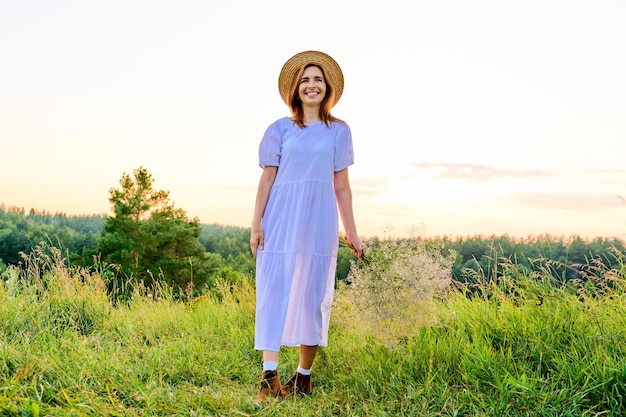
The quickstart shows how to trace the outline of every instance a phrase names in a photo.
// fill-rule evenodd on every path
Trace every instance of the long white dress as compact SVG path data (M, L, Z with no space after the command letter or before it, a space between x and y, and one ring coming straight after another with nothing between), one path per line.
M351 131L346 123L331 123L330 127L319 121L301 128L288 118L282 118L270 125L259 146L259 161L261 166L278 166L277 175L271 190L262 221L264 233L264 249L258 251L256 265L256 306L255 349L278 351L280 346L315 345L327 346L330 312L333 298L338 245L338 213L333 184L334 173L354 164Z

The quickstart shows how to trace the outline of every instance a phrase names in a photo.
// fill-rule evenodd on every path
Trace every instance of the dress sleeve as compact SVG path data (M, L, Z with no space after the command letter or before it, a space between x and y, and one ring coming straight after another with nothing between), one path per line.
M278 123L274 123L268 127L259 145L259 164L262 168L266 166L279 166L280 164L282 141L279 128Z
M342 128L336 137L335 142L335 157L334 166L335 172L341 171L354 163L354 157L352 140L350 128L346 125L341 125Z

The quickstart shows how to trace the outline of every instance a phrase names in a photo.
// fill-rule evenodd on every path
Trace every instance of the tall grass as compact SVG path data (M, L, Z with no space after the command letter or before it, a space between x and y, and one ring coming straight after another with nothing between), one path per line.
M546 275L527 276L505 262L501 267L506 280L495 281L485 276L480 293L436 286L426 297L423 290L415 303L422 307L408 315L388 309L382 321L392 337L381 338L374 314L360 320L368 325L353 325L365 303L346 312L344 302L368 296L365 289L351 294L347 287L338 292L329 346L322 348L314 366L314 394L309 397L272 400L260 407L253 405L260 372L260 354L253 351L254 289L248 279L234 286L222 281L211 293L187 302L177 301L165 287L152 293L136 291L130 299L113 307L107 296L105 283L98 273L71 268L54 248L38 248L21 270L9 268L0 287L0 416L169 416L174 415L283 416L618 416L626 414L626 298L624 290L624 269L608 270L595 263L581 285L565 286ZM297 365L297 349L284 349L278 369L286 377ZM439 270L445 278L446 262L426 250L421 261L444 262ZM404 298L398 309L406 308L409 298ZM368 270L361 270L363 280Z

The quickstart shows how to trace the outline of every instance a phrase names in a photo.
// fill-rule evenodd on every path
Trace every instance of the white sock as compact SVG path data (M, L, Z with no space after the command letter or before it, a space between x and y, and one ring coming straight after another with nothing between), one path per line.
M273 371L277 370L278 362L276 361L264 361L263 364L263 371Z
M302 375L311 375L311 369L304 369L299 366L298 365L297 372L300 373Z

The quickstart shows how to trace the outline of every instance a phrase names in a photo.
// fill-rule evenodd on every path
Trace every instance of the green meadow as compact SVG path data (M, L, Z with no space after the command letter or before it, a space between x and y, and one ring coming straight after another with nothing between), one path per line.
M261 356L253 348L254 316L254 288L252 278L243 276L237 281L220 281L203 295L182 297L165 287L147 288L137 284L127 299L110 302L103 271L71 267L58 250L37 248L23 268L9 268L0 284L0 416L490 416L620 416L626 414L626 298L624 289L626 266L611 269L592 259L583 280L561 283L548 273L526 273L511 262L502 262L495 277L481 277L473 287L457 287L448 280L451 261L435 249L404 243L370 252L369 264L353 265L349 284L337 287L328 347L321 348L313 370L314 391L312 396L272 400L260 405L253 404L259 382ZM285 381L297 365L297 349L284 348L278 368Z

